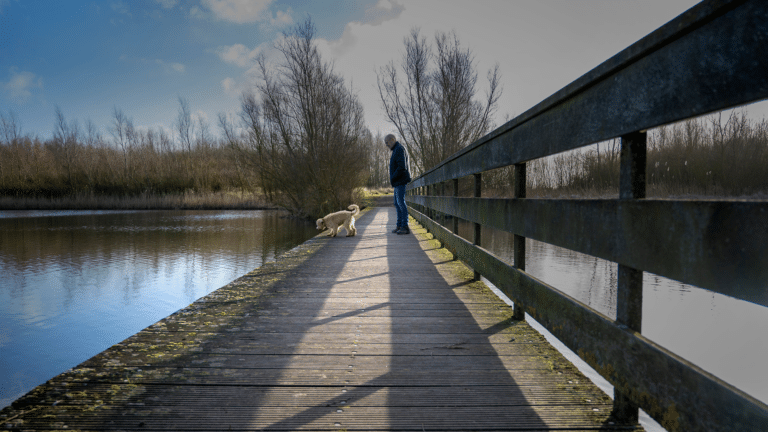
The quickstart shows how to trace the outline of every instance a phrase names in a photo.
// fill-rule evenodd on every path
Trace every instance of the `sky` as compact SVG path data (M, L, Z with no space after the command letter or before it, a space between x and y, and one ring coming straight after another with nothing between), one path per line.
M162 128L172 132L179 110L179 98L187 100L194 117L203 119L218 136L218 113L237 114L241 92L252 89L257 78L253 59L260 53L277 60L272 44L286 31L310 17L316 26L318 45L324 60L333 62L335 71L346 79L363 104L367 125L374 134L395 131L384 115L376 83L376 72L390 62L401 63L404 38L416 27L433 42L435 33L455 31L463 47L471 49L475 59L482 95L487 87L486 72L498 62L503 89L495 119L496 126L517 116L697 3L693 0L474 0L470 1L428 0L287 1L273 0L64 0L0 0L0 115L15 116L23 134L51 138L58 106L68 123L91 121L107 139L116 107L141 130ZM762 115L760 105L749 113Z

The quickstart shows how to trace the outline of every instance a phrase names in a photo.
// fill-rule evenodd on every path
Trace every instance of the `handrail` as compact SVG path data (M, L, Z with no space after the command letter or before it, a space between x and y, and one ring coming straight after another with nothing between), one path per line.
M634 44L521 115L443 161L410 183L406 198L412 215L451 251L504 292L515 303L515 317L521 318L526 311L616 387L614 412L619 419L636 420L639 406L670 431L761 430L768 426L768 406L641 336L642 272L647 271L768 307L768 202L723 200L645 200L646 129L768 98L768 2L760 0L714 0L702 2ZM618 137L621 141L620 197L616 200L525 200L525 162ZM605 316L524 272L524 238L531 238L619 263L616 321ZM515 169L515 199L481 199L480 179L484 171L513 165ZM515 259L513 267L481 247L479 239L482 226L515 233ZM474 198L458 198L458 178L474 175L476 184ZM475 240L471 243L457 236L457 218L475 223ZM455 216L453 231L445 228L428 216L434 212ZM431 191L445 182L453 182L454 197L439 196Z

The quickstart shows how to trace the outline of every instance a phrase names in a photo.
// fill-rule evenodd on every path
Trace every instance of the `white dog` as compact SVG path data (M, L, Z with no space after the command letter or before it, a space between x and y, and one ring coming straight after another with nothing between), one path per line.
M317 230L330 229L329 237L335 237L342 226L347 231L347 237L356 235L356 229L354 224L355 218L360 212L358 205L352 204L347 208L353 211L346 211L344 210L329 214L322 218L316 220Z

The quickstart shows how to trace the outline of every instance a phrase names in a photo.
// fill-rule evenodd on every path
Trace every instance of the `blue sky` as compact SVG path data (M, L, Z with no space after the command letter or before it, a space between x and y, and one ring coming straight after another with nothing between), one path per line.
M220 53L225 47L241 44L250 47L273 40L280 31L307 14L314 18L325 37L338 38L344 22L363 19L366 4L362 2L336 2L334 6L322 8L311 2L293 2L289 5L252 2L241 10L228 10L223 2L149 1L26 1L0 0L2 35L0 39L0 109L7 114L10 109L18 117L24 131L47 136L54 125L54 106L59 105L67 119L90 120L102 128L108 125L114 106L122 109L140 127L170 126L177 114L179 97L187 98L194 113L208 116L213 125L217 113L236 109L237 99L223 87L222 80L239 78L243 73L241 66L222 60Z
M249 0L107 0L101 1L0 0L0 114L14 113L24 133L48 138L54 128L55 106L59 106L68 121L92 121L107 139L114 107L122 110L139 129L164 128L171 132L179 109L179 97L187 99L194 115L210 123L210 131L218 135L217 114L238 112L240 93L254 85L253 58L259 53L271 54L270 44L285 31L309 16L316 24L319 45L325 59L333 61L337 72L348 79L362 101L370 130L385 133L393 130L384 117L376 87L376 71L390 61L401 59L403 39L415 25L430 39L438 31L456 31L463 45L473 49L482 87L486 71L498 61L502 75L503 90L496 124L523 112L695 4L695 0L575 0L545 1L483 0L465 1L433 0L293 1Z

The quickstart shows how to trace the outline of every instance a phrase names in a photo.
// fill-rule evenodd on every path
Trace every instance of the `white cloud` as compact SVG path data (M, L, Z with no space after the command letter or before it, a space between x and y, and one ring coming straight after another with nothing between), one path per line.
M369 25L378 25L386 21L397 18L404 10L404 6L395 0L379 0L375 6L365 11L365 22Z
M205 123L209 123L210 121L209 115L204 111L200 110L196 110L193 114L193 118L198 122L201 120L205 122Z
M201 9L196 6L194 6L190 8L189 12L189 16L194 19L205 19L206 14Z
M254 61L259 54L263 53L269 49L270 44L266 43L263 43L252 49L250 49L244 45L240 44L235 44L231 46L225 46L219 47L216 51L216 53L224 62L236 65L240 67L247 67L253 65Z
M270 23L272 27L279 28L285 27L293 24L293 19L291 15L291 10L290 8L285 12L277 10L275 16L270 18Z
M23 103L29 100L34 90L43 88L43 80L34 73L27 71L20 71L13 66L10 70L10 78L8 82L0 83L4 92L8 98L18 103Z
M221 81L222 87L225 93L230 96L236 96L240 93L237 90L237 83L232 77L228 77Z
M178 0L156 0L156 1L162 8L167 9L172 9L178 2Z
M244 92L253 92L254 79L250 78L251 73L246 72L241 79L235 79L231 77L226 78L220 82L224 94L234 99L239 99Z
M127 4L121 0L117 0L119 1L113 1L111 4L111 8L116 12L120 14L123 14L128 16L131 17L131 13L130 12Z
M217 53L224 62L236 65L242 67L246 67L253 58L252 54L258 49L250 50L244 45L240 44L236 44L231 46L223 46L218 49Z
M175 73L185 73L186 69L185 65L180 63L170 62L166 62L160 59L155 59L154 62L162 67L163 71L168 74Z
M259 21L264 19L263 12L265 12L272 0L203 0L202 4L212 11L219 19L233 22L241 24Z

